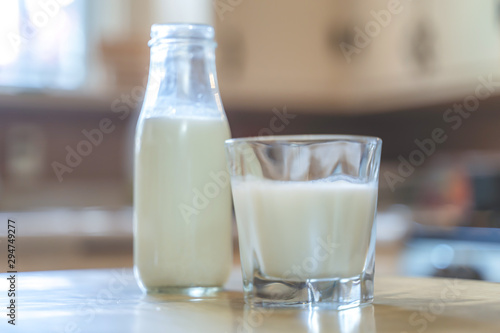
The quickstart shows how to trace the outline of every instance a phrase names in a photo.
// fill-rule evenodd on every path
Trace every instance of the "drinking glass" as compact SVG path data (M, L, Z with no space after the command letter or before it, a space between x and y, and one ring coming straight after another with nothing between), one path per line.
M226 141L226 151L231 179L234 205L238 229L241 262L246 303L253 305L276 306L315 306L343 309L373 302L375 238L375 218L377 202L379 169L382 141L375 137L328 135L299 135L233 139Z

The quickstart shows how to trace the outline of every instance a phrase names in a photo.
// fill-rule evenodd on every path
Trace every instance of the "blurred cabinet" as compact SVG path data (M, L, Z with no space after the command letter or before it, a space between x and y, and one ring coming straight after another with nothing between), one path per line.
M345 67L345 61L332 39L332 32L341 31L346 21L345 13L339 10L338 2L329 0L317 0L313 2L306 2L298 0L276 0L270 1L246 0L222 14L218 12L215 17L219 44L218 57L218 68L221 90L224 102L228 106L255 108L263 107L269 110L273 107L280 107L284 104L300 104L307 107L313 104L329 104L342 101L350 90L345 82L350 79L349 69ZM228 4L235 1L222 1Z
M225 103L228 107L249 109L278 107L285 104L306 110L318 110L371 111L424 104L443 102L473 93L478 82L478 76L499 75L500 45L499 0L426 0L414 1L380 0L360 1L322 0L307 2L296 0L253 1L219 0L227 6L218 9L215 17L219 43L218 66L221 89Z
M372 42L364 54L360 54L358 59L352 60L355 65L353 74L356 78L357 85L355 89L357 99L361 105L372 103L383 106L405 106L444 102L472 94L479 83L478 76L500 75L500 45L499 0L474 1L470 0L422 0L408 2L402 0L401 13L392 16L391 22ZM370 11L360 8L358 26L374 18ZM387 9L387 0L372 1L376 12Z

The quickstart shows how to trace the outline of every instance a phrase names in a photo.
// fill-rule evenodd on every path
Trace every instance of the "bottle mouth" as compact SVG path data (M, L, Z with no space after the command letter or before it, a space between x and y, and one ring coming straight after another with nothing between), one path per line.
M208 41L213 41L215 34L214 29L211 25L180 23L174 24L154 24L151 29L151 39L148 44L151 47L159 43L167 42Z

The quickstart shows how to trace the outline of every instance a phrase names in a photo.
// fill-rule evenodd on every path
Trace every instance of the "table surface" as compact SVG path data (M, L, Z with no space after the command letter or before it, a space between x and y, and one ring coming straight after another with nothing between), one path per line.
M0 314L0 332L157 332L281 332L340 332L344 333L363 332L407 333L442 332L500 332L500 284L475 281L428 278L375 277L375 305L341 311L305 309L250 308L244 304L239 268L234 269L225 290L216 297L208 299L189 299L179 296L151 296L143 295L136 283L131 269L57 271L21 273L17 274L16 326L9 325L6 306L10 302L6 292L9 288L6 274L0 274Z

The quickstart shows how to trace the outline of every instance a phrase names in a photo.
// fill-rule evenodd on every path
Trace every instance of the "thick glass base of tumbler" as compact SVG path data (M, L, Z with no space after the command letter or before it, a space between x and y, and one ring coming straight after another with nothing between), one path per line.
M253 281L245 281L245 299L246 303L253 306L276 307L315 307L341 310L372 303L373 299L373 275L362 275L350 278L310 279L302 282L268 278L254 274Z
M147 293L153 295L157 294L180 295L192 297L207 297L216 295L216 294L224 289L221 287L157 287L153 288L147 288Z

